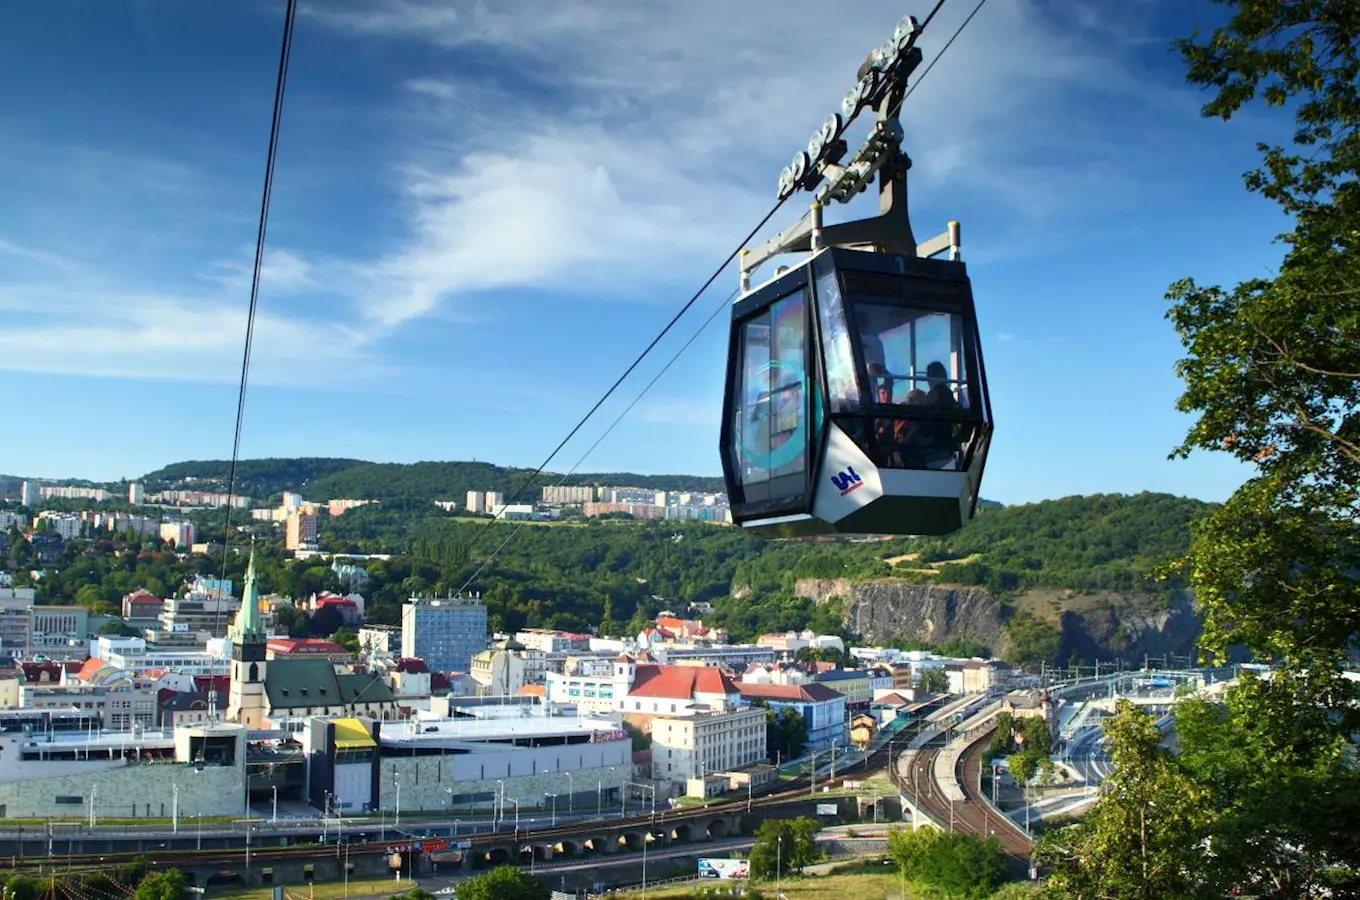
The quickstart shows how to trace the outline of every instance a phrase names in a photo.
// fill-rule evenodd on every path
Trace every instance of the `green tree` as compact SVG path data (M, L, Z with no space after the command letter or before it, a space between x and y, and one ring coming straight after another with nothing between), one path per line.
M1269 108L1289 108L1295 122L1290 146L1261 144L1262 165L1246 175L1247 188L1276 202L1293 221L1277 273L1226 289L1183 280L1171 287L1169 314L1188 352L1177 368L1186 385L1178 407L1197 417L1175 457L1199 450L1228 453L1253 468L1253 475L1226 503L1192 526L1191 548L1180 566L1207 614L1201 648L1215 657L1238 644L1277 664L1269 682L1246 678L1228 690L1223 706L1192 702L1179 714L1184 768L1220 812L1202 865L1224 884L1248 885L1251 892L1271 896L1315 895L1357 881L1357 846L1348 829L1329 828L1333 815L1354 816L1359 776L1347 745L1360 724L1360 690L1342 672L1357 650L1360 622L1360 543L1355 540L1355 509L1360 500L1360 184L1359 3L1316 0L1216 0L1234 13L1206 39L1195 33L1179 43L1191 82L1214 90L1203 113L1229 120L1258 98Z
M993 836L985 841L974 836L948 833L934 828L927 827L916 829L895 829L889 832L889 855L905 880L931 886L951 897L974 898L989 897L1006 877L1006 860L998 842Z
M1335 827L1360 810L1360 787L1347 740L1335 733L1326 711L1309 700L1310 690L1299 690L1287 676L1261 680L1247 673L1229 693L1224 704L1197 698L1184 699L1175 710L1181 766L1208 792L1218 817L1211 839L1213 850L1203 863L1223 884L1242 884L1255 894L1265 896L1302 896L1329 890L1337 894L1360 895L1360 879L1353 865L1360 859L1360 838L1353 829Z
M1215 818L1209 793L1186 774L1160 745L1162 737L1152 719L1126 701L1121 701L1105 729L1114 769L1101 800L1083 822L1044 833L1035 851L1035 858L1053 868L1048 882L1071 896L1150 900L1169 897L1188 898L1225 896L1222 886L1213 882L1205 872L1203 843L1210 835Z
M750 854L751 874L753 878L770 879L787 876L791 873L801 874L803 868L815 862L819 856L815 836L821 826L815 821L805 816L792 819L770 819L762 823L755 832L755 841Z
M938 694L949 693L949 678L943 668L933 667L923 669L918 677L917 686L918 690L924 694Z
M456 900L548 900L552 892L543 881L510 865L503 865L459 884L456 890Z
M188 884L187 880L183 872L177 869L167 869L153 872L145 876L135 889L133 900L179 900Z
M1018 612L1005 624L1010 641L1010 648L1006 659L1023 666L1044 662L1052 664L1059 660L1062 640L1061 631L1027 612Z
M4 881L5 895L13 900L37 900L43 889L37 879L28 875L14 874Z
M340 626L330 637L331 640L353 653L359 652L359 644L358 637L345 626Z

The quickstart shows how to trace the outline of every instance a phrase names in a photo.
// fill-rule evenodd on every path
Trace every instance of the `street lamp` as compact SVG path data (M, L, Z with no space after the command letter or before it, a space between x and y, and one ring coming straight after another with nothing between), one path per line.
M545 798L551 798L551 812L550 827L555 827L556 821L556 800L558 795L555 793L545 793Z
M178 796L179 792L177 783L172 783L172 833L177 834L178 828Z
M495 779L498 785L499 797L499 821L497 814L497 805L495 797L493 797L493 831L499 831L499 823L503 823L504 814L505 792L504 780L500 779Z
M278 800L277 793L277 785L272 785L272 810L271 823L275 825L277 824L277 804Z
M572 772L568 771L564 773L569 781L568 807L568 812L571 812L573 808L574 784L574 780Z
M399 828L400 822L400 781L398 775L394 771L395 797L395 809L394 826Z

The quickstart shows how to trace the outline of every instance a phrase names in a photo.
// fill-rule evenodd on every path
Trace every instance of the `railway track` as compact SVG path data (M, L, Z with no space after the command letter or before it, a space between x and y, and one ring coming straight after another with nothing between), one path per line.
M695 808L669 809L598 822L578 823L520 832L519 837L507 832L480 834L464 837L474 848L499 846L515 840L536 844L550 843L556 839L589 837L591 832L667 828L717 813L730 813L813 798L811 778L802 777L793 781L775 785L775 789L748 798L736 798ZM199 867L218 865L226 867L242 865L247 861L247 849L243 846L215 849L160 849L148 851L90 853L0 858L0 870L36 870L40 868L108 868L140 858L153 858L158 866ZM282 847L251 848L248 853L251 864L303 858L319 858L336 852L337 845L311 842ZM836 787L862 770L871 770L888 763L891 745L884 745L847 767L834 778L819 778L817 786ZM351 842L345 845L350 856L383 853L394 845L409 843L410 838L395 837L384 841Z
M911 770L903 773L897 764L891 768L891 777L901 792L945 828L955 833L970 834L983 838L995 837L1005 853L1017 863L1028 864L1032 845L1028 838L1007 819L991 810L982 794L980 785L981 757L987 735L983 734L969 745L956 764L953 773L964 794L963 801L951 801L938 790L933 775L935 759L944 749L943 739L937 738L919 750L911 761Z

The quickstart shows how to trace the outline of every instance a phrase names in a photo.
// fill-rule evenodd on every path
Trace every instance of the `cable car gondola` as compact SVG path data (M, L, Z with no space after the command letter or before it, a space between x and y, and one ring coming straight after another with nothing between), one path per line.
M911 231L906 199L907 157L902 152L897 112L905 95L906 78L920 61L915 20L908 16L899 25L892 41L870 54L839 115L832 117L780 177L781 200L799 189L818 190L809 216L753 253L742 253L742 294L733 306L721 440L722 464L734 522L768 539L867 535L941 535L957 530L973 518L993 428L975 309L966 267L960 259L960 228L952 221L944 234L918 246ZM880 216L823 227L822 204L831 200L847 202L878 175ZM879 117L865 146L844 166L843 127L864 107L876 108ZM786 251L811 254L752 289L749 275L758 265Z

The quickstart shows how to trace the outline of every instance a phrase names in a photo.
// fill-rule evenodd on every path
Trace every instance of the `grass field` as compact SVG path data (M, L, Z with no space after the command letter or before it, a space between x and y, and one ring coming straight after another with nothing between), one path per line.
M287 895L308 900L342 900L347 896L351 898L371 898L409 891L416 883L409 879L398 881L394 878L350 878L347 893L344 880L317 882L312 885L300 884L285 885ZM272 886L262 887L210 889L205 896L211 900L271 900Z
M902 897L902 885L897 877L889 875L852 874L782 880L780 892L790 900L885 900ZM647 900L685 900L706 895L687 888L670 890L647 890ZM753 885L762 897L775 897L775 884L771 882L758 882ZM617 896L619 900L642 900L641 891ZM920 897L908 887L907 898ZM705 888L720 889L726 885L704 885ZM724 894L711 894L716 899Z

